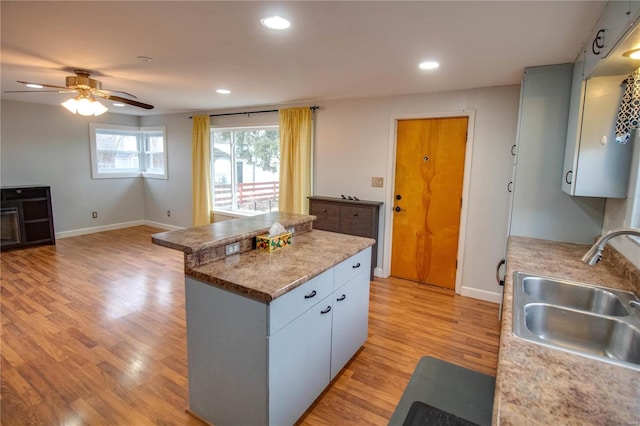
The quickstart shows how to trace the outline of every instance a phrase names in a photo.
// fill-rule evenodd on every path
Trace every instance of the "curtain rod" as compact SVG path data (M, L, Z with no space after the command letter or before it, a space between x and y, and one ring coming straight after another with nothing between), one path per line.
M276 109L273 109L271 110L260 110L256 111L238 112L228 113L214 114L210 114L209 117L231 116L236 115L247 115L263 113L277 112L280 110ZM314 112L321 107L317 106L311 106L310 109ZM193 116L190 116L189 119L193 119Z

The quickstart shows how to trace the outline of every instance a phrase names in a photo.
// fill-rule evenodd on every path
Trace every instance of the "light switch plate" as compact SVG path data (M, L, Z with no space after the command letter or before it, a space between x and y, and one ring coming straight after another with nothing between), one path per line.
M372 177L371 182L371 186L374 187L383 187L383 177Z

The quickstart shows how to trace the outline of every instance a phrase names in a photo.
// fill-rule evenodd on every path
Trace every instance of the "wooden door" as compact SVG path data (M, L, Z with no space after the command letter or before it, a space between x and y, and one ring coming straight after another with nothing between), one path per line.
M460 217L468 116L447 118L399 120L397 127L396 161L391 268L391 276L453 289L455 284Z

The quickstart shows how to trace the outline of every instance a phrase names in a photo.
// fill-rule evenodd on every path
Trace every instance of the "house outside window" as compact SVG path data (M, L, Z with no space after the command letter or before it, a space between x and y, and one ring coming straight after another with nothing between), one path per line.
M279 191L279 168L280 162L279 133L278 126L264 126L260 127L228 128L211 128L211 149L212 197L214 210L233 212L247 215L269 212L278 210Z
M167 179L166 131L164 126L144 127L137 127L94 123L90 123L91 162L93 179L139 177Z

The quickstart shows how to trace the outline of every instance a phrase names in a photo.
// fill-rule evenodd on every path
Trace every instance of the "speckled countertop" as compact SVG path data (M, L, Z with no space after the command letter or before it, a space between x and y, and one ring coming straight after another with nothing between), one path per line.
M640 425L640 371L614 365L543 346L520 339L513 335L512 316L513 272L520 271L637 292L640 283L624 280L606 261L606 253L602 262L595 266L588 266L579 260L590 246L511 236L509 240L501 335L494 405L493 425Z
M311 229L314 216L285 213L269 213L262 215L225 221L187 229L160 233L152 235L152 241L156 244L185 252L185 274L209 284L267 303L299 286L346 259L374 244L375 240L367 238ZM267 231L274 222L280 222L285 228L294 227L296 231L293 236L291 245L270 253L254 250L253 238ZM241 253L226 256L224 246L233 242L240 242Z
M359 237L317 230L294 236L292 245L270 253L255 250L236 255L228 256L223 259L187 270L187 275L203 281L267 303L301 285L314 277L373 244L373 239Z

